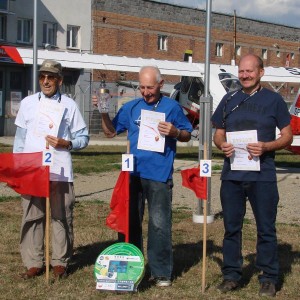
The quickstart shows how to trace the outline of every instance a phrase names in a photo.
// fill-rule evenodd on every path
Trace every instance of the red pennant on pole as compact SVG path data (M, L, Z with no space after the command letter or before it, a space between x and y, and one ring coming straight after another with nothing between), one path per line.
M125 235L125 241L128 241L129 237L128 231L129 229L129 179L130 175L128 171L121 171L115 186L112 196L110 206L111 210L109 214L106 219L106 225L112 229L116 231Z
M42 165L43 153L41 152L37 152L33 153L4 153L0 154L0 182L5 182L10 187L20 194L30 195L40 197L49 197L49 168Z
M182 186L183 186L192 190L193 190L197 197L203 200L207 200L207 177L200 177L200 167L196 168L186 169L181 171L182 181Z

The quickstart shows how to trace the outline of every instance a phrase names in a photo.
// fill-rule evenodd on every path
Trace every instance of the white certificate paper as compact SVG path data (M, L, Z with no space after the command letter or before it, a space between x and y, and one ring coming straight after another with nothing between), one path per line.
M247 143L257 143L257 130L249 130L245 131L227 132L226 134L227 142L233 144L235 150L234 154L230 157L231 169L232 170L258 171L260 171L260 161L259 157L254 157L250 158L250 154L247 150Z
M34 131L37 136L42 136L51 135L57 137L59 128L62 118L64 110L64 106L56 101L45 99L41 99L39 105L38 111L38 115L36 120L35 127Z
M158 125L160 121L165 121L165 113L155 112L156 111L141 110L141 119L140 128L137 147L138 149L151 151L164 153L165 144L165 136L160 135L158 129Z

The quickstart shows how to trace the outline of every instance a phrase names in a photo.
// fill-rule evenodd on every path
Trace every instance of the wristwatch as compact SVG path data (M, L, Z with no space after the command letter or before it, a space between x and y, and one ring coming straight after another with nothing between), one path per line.
M73 149L73 145L71 141L69 141L69 146L68 144L67 150L71 151Z

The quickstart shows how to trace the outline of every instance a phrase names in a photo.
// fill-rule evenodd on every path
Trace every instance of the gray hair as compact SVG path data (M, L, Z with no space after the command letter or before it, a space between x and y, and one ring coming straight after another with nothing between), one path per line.
M158 83L161 82L162 78L161 72L160 71L158 67L154 65L149 65L147 66L142 66L139 72L139 74L140 74L147 69L149 69L153 70L156 74L156 79Z

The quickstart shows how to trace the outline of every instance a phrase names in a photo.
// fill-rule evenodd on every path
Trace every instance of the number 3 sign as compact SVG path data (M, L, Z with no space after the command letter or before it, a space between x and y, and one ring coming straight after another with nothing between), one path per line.
M211 160L200 160L200 176L205 177L211 177Z

